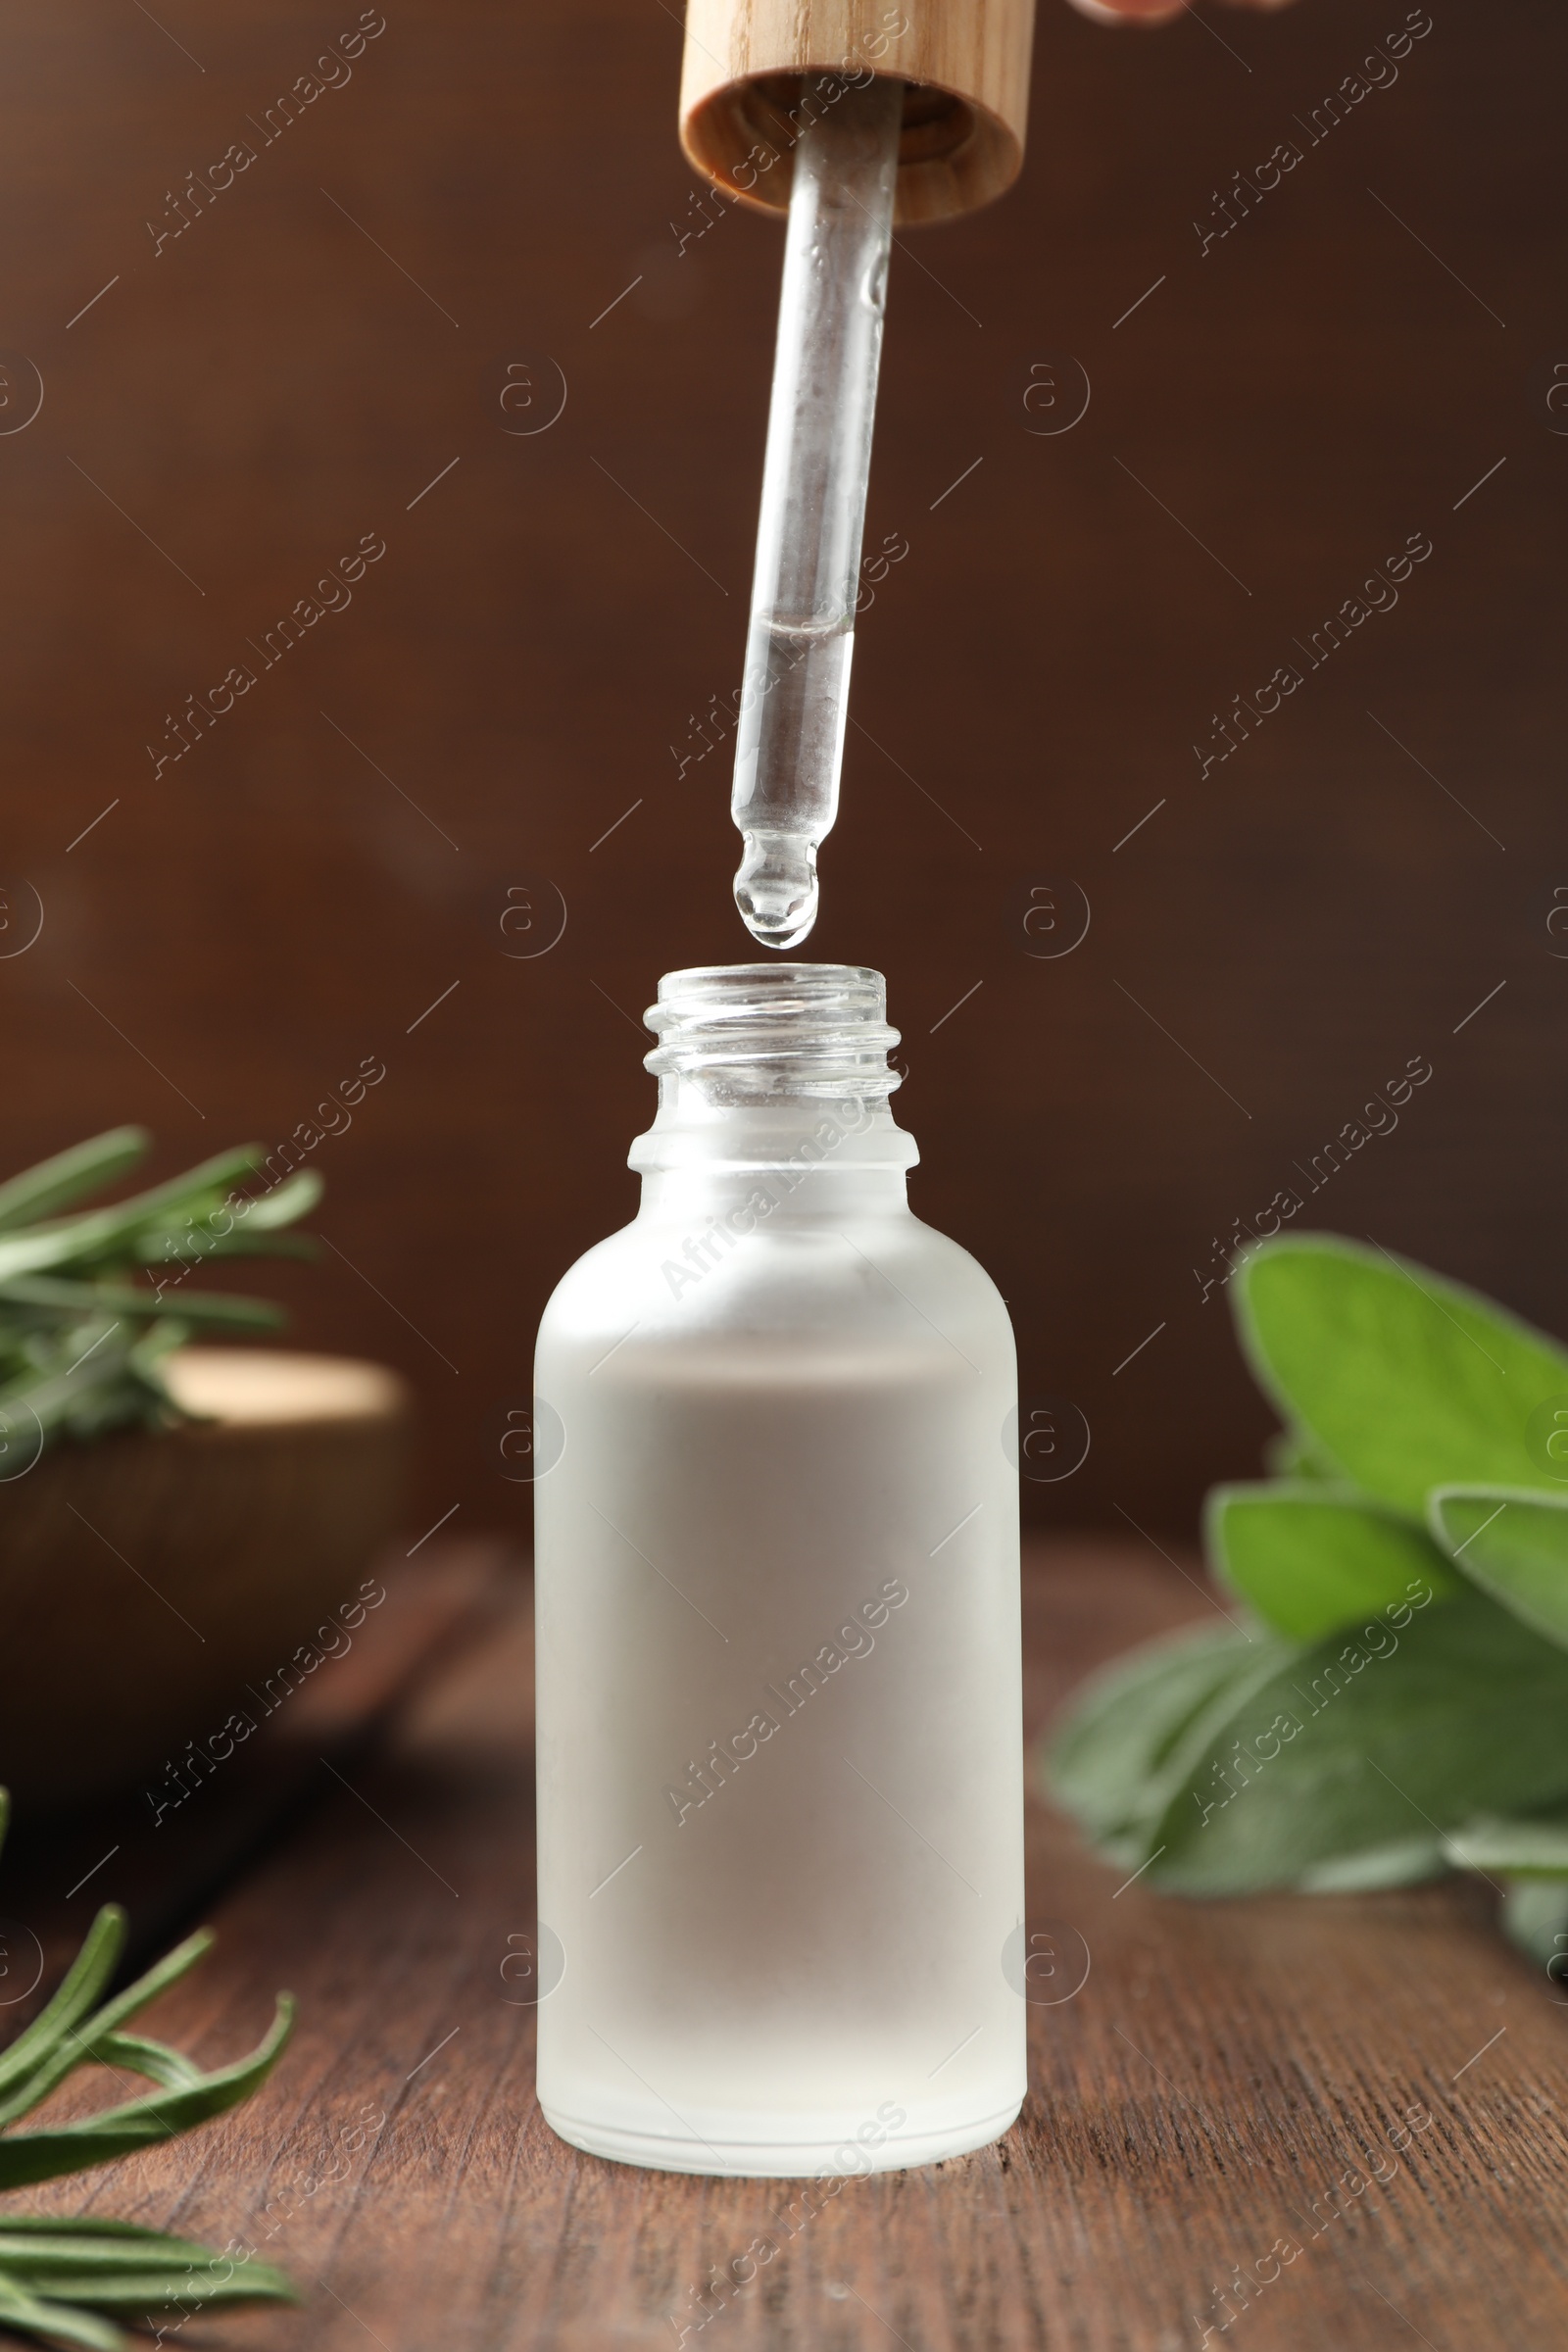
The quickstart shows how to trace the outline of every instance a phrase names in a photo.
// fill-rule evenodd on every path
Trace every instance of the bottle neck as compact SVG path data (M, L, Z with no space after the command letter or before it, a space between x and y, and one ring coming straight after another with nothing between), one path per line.
M690 1214L707 1204L720 1214L750 1200L761 1215L796 1218L906 1206L906 1174L919 1157L912 1138L895 1124L887 1098L901 1080L886 1059L899 1035L885 1025L882 976L859 967L775 964L701 968L665 976L647 1021L662 1041L647 1062L660 1079L660 1105L652 1128L633 1145L628 1162L644 1179L644 1214Z
M690 1214L706 1207L721 1214L746 1201L771 1217L792 1220L906 1208L906 1173L919 1157L913 1138L896 1125L886 1101L776 1098L766 1102L719 1106L691 1098L691 1088L672 1086L652 1126L632 1147L628 1163L642 1176L644 1215Z

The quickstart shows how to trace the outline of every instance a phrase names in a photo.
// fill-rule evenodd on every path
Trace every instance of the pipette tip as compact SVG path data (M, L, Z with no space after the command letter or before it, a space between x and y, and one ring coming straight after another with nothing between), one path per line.
M743 860L735 876L734 893L737 907L749 931L760 944L783 953L801 944L809 934L816 918L819 895L815 860L816 843L807 836L746 832Z

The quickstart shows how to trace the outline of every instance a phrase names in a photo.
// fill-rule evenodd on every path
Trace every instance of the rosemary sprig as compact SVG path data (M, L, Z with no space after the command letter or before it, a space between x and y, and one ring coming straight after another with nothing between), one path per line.
M162 1359L198 1331L254 1334L280 1326L282 1311L266 1302L197 1291L190 1276L211 1258L261 1254L310 1256L315 1245L285 1229L317 1203L322 1187L315 1172L297 1171L253 1198L242 1189L263 1165L262 1146L246 1146L218 1155L179 1177L113 1205L62 1214L130 1171L145 1155L151 1140L140 1127L122 1127L66 1151L0 1186L0 1477L17 1475L62 1435L85 1441L127 1423L162 1428L182 1417L161 1374Z
M265 2081L288 2039L294 2016L291 1996L279 1995L272 2027L256 2050L228 2067L206 2073L171 2046L124 2031L126 2024L198 1962L214 1940L208 1930L194 1934L111 2001L99 2003L124 1944L125 1915L112 1904L100 1910L75 1960L47 2006L0 2056L0 2189L12 2189L97 2166L177 2135L242 2102ZM85 2348L83 2352L127 2352L129 2341L111 2315L142 2320L169 2311L297 2299L285 2275L269 2265L215 2253L197 2243L119 2221L0 2214L0 2326L47 2344ZM74 2122L21 2131L14 2129L80 2065L109 2064L156 2083L156 2090ZM0 1789L0 1843L9 1819L9 1797Z

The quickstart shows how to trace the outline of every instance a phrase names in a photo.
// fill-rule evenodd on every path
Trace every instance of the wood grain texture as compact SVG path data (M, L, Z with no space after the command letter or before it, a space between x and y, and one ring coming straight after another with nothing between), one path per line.
M531 1926L527 1621L519 1614L505 1637L457 1667L407 1714L394 1742L222 1904L220 1953L162 2006L161 2022L214 2060L254 2036L280 1983L302 1996L297 2042L262 2099L186 2147L103 2176L93 2206L265 2245L308 2291L304 2316L236 2320L220 2340L259 2352L347 2352L372 2339L391 2352L613 2352L619 2347L698 2342L749 2352L1178 2352L1234 2338L1262 2352L1382 2352L1555 2342L1568 2317L1564 2169L1565 2022L1549 1988L1498 1942L1471 1890L1191 1905L1117 1885L1041 1803L1030 1806L1031 1925L1064 1956L1086 1941L1093 1966L1076 1996L1032 2010L1031 2093L1020 2123L996 2149L919 2172L839 2184L808 2219L791 2183L693 2180L611 2166L556 2142L532 2105L530 2012L508 2005L507 1939ZM1078 1545L1037 1559L1028 1581L1029 1708L1035 1726L1090 1664L1206 1606L1151 1554ZM777 2251L721 2310L712 2283L760 2237ZM1253 2278L1247 2310L1214 2299L1240 2271Z
M797 126L790 119L803 75L873 72L907 84L894 220L901 225L956 218L1004 194L1021 169L1025 144L1035 0L901 0L877 9L848 0L688 0L679 107L681 141L689 160L730 195L762 211L786 211Z
M75 1953L98 1903L116 1899L129 1914L122 1977L127 1982L190 1928L199 1913L320 1793L323 1757L346 1769L424 1683L515 1607L517 1578L507 1550L496 1543L448 1539L411 1564L399 1549L373 1562L377 1591L359 1625L339 1627L334 1649L307 1668L294 1648L307 1626L290 1627L291 1673L273 1679L270 1709L237 1687L182 1722L173 1760L183 1759L183 1798L160 1769L150 1773L151 1790L136 1776L133 1756L99 1757L105 1790L90 1807L51 1815L23 1799L15 1804L0 1865L0 1917L21 1935L0 1933L0 2033L7 2036L34 2013ZM211 1739L231 1703L247 1704L259 1719L257 1733L224 1756ZM36 1965L35 1937L46 1963L40 1984L26 1991L27 1964ZM187 1750L192 1741L208 1761L195 1769Z

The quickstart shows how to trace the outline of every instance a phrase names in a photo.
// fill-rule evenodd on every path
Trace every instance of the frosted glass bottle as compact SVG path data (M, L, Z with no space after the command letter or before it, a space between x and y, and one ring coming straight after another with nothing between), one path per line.
M924 2165L990 2142L1013 2121L1025 2090L1017 1488L1008 1443L1016 1361L1004 1303L974 1259L910 1214L905 1179L917 1152L892 1117L882 977L857 967L768 963L669 974L650 1014L661 1106L629 1157L644 1179L640 1214L567 1272L544 1314L535 1360L540 2105L559 2135L603 2157L685 2172L794 2176Z

